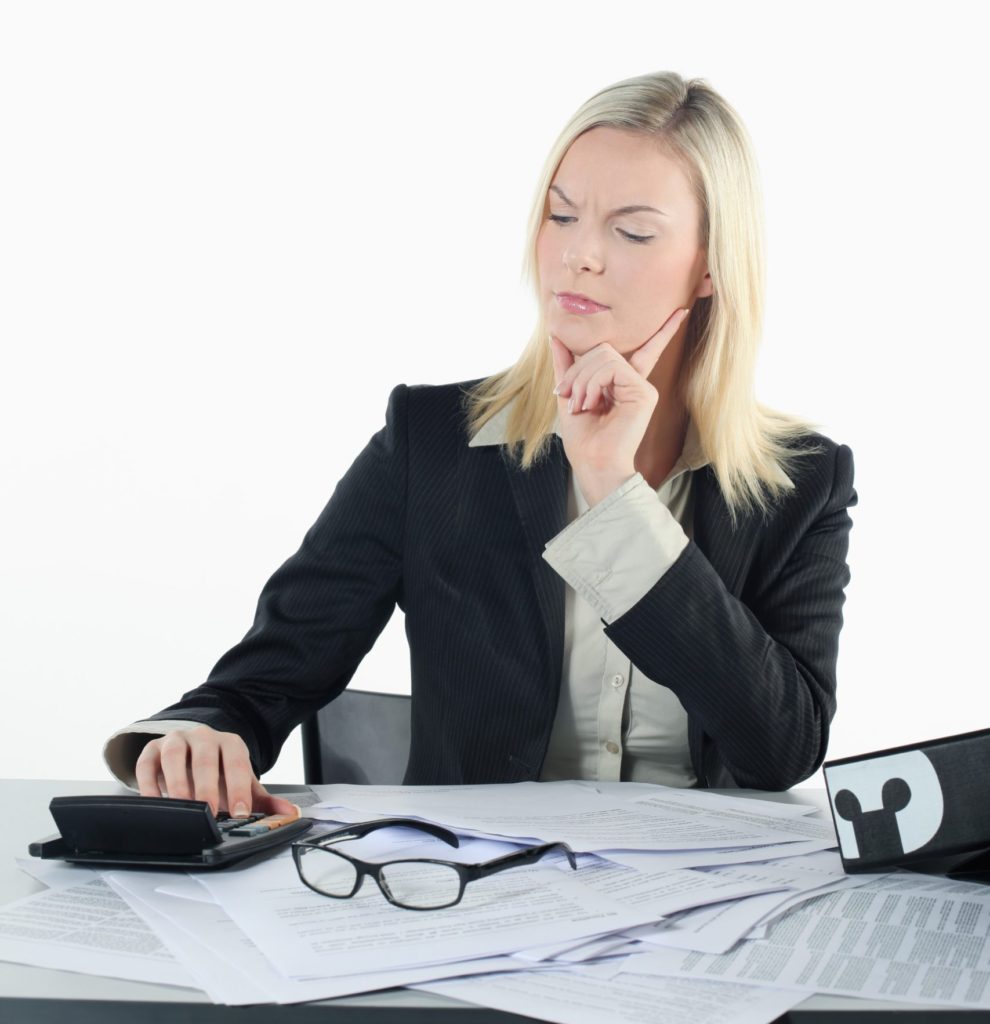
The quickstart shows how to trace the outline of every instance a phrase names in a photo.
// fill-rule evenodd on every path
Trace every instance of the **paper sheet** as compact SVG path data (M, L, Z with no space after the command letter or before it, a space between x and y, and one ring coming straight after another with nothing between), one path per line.
M649 797L661 797L662 799L709 812L722 809L743 810L778 818L801 817L818 812L822 808L812 803L796 803L715 792L705 789L668 787L657 785L622 782L582 782L578 784L592 786L604 795L618 797L629 802Z
M425 991L446 995L482 1006L565 1024L655 1024L661 1018L665 1024L768 1024L805 999L803 994L737 984L685 982L681 979L637 976L622 973L612 978L571 968L567 971L467 979L416 986Z
M804 839L836 843L830 823L754 809L748 806L730 810L723 802L710 809L682 798L668 799L665 792L623 801L573 783L520 783L485 787L385 787L327 786L328 800L322 807L330 814L342 806L368 816L385 815L417 816L469 834L566 842L576 851L591 852L615 849L646 850L712 849ZM555 787L551 796L547 787Z
M99 877L99 871L58 860L47 860L31 857L26 858L15 858L16 865L26 874L48 887L61 888L68 886L75 886Z
M0 907L0 959L39 966L83 973L196 988L195 980L175 959L156 935L99 876L77 884L64 884L64 873L60 872L59 883L52 888Z
M953 1006L990 1007L990 891L984 886L900 872L862 887L813 899L770 925L765 940L747 941L721 956L663 950L636 958L630 970L704 979L716 978L838 994Z
M283 854L251 868L251 900L244 899L244 880L234 868L202 879L225 910L285 976L334 976L454 961L510 953L522 947L596 935L644 923L655 916L650 908L624 907L580 884L573 872L548 865L517 868L469 884L461 903L448 909L418 912L389 905L375 885L367 880L358 894L347 900L335 900L314 893L301 884L289 856Z
M218 905L168 896L161 891L163 876L155 873L121 873L110 875L108 880L159 933L178 960L188 967L214 1002L232 1005L247 1005L261 1002L290 1003L332 998L450 977L516 969L526 966L512 961L510 957L494 957L424 968L386 971L332 978L287 978L276 971L262 953Z
M598 854L616 863L638 868L645 864L656 865L662 863L669 868L698 868L712 866L735 865L794 857L800 857L835 848L834 837L820 840L802 840L783 843L705 850L646 851L613 850L603 851Z
M651 930L645 926L626 933L648 945L710 953L726 953L744 937L750 937L768 917L813 899L828 892L855 887L856 883L851 879L837 881L809 892L775 892L688 910L666 919L661 926Z
M213 1002L240 1005L271 1001L270 997L264 986L257 981L253 973L233 966L201 940L197 924L213 923L210 919L222 912L219 908L198 902L184 901L182 919L185 927L180 927L176 919L165 915L156 905L176 897L155 897L153 885L163 876L153 872L108 872L104 880L158 936L171 953ZM226 933L225 942L236 945L239 939L234 928Z
M579 855L579 871L575 877L590 890L623 906L649 908L655 920L689 907L721 902L780 888L779 884L764 877L752 879L718 878L693 870L666 871L662 866L641 870L627 868L588 854ZM572 938L521 950L514 955L524 959L539 961L558 958L578 945ZM609 943L614 946L624 945L625 940L613 940ZM604 937L595 937L597 942L603 941Z

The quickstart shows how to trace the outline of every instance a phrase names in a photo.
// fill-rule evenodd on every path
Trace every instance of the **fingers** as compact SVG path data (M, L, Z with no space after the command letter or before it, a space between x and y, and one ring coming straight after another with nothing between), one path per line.
M641 377L623 361L621 365L611 361L589 377L581 411L591 411L597 409L602 412L607 412L613 405L620 405L627 402L646 403L651 409L659 399L659 394L654 386L647 380Z
M238 735L231 733L217 733L220 740L220 753L221 769L226 792L226 808L234 817L241 817L251 813L253 802L253 785L257 782L245 743Z
M164 789L169 797L179 799L192 799L194 792L190 775L190 755L189 746L186 736L189 731L183 729L167 733L160 741L160 773L164 781Z
M567 400L573 396L573 387L576 380L582 375L587 376L595 366L600 365L602 361L614 356L621 358L607 342L603 343L576 359L562 343L554 339L554 343L570 356L571 362L559 378L555 392L560 398L564 406L568 405ZM580 404L574 403L573 408L580 411Z
M554 371L555 384L559 388L560 383L565 374L575 361L572 353L556 338L551 334L549 339Z
M255 811L260 811L270 814L287 814L296 816L300 813L296 805L285 799L268 793L264 786L256 778L252 784L252 806Z
M655 366L667 345L690 314L690 309L679 309L674 311L662 327L641 346L628 356L629 363L642 377L647 377Z
M135 765L135 776L140 795L145 796L160 797L162 793L159 781L161 769L160 754L162 739L155 739L147 743L139 756Z
M570 382L567 408L569 413L575 414L596 409L607 411L612 405L633 400L640 400L651 387L622 356L606 343L585 355L576 369Z
M254 774L247 748L242 738L234 733L219 732L205 725L190 729L178 729L147 743L136 762L135 773L139 791L143 796L160 796L165 794L175 799L196 799L208 803L214 815L220 810L228 810L234 817L250 814L256 797L255 786L260 786ZM261 788L257 792L258 798L267 801L265 809L285 805L278 813L290 813L291 803L270 796Z
M219 807L219 750L214 738L217 734L214 730L204 727L190 730L186 733L189 752L189 764L191 776L190 798L207 802L215 815ZM171 795L178 795L170 790Z
M552 336L550 340L556 383L555 393L562 399L569 399L567 406L569 412L576 413L601 407L607 409L611 405L639 395L641 391L635 378L622 372L624 367L631 368L639 379L646 380L668 344L686 319L691 310L679 309L674 311L661 328L642 345L628 355L620 355L609 342L604 342L576 359L560 341ZM607 376L601 376L602 366L614 367L614 388Z

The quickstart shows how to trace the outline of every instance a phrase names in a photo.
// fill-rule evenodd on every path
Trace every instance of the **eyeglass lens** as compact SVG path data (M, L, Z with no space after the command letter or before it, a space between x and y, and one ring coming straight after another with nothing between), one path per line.
M304 881L314 888L329 895L339 897L347 897L353 894L358 878L357 869L350 861L337 855L333 852L314 847L302 846L299 851L299 871Z
M383 866L379 876L381 883L386 888L394 901L407 907L419 909L435 909L454 903L460 895L460 876L454 868L444 865L410 861L398 861Z
M393 902L414 909L435 909L455 903L460 895L461 885L459 873L451 866L413 861L400 861L384 865L379 873L380 884ZM300 847L299 870L304 881L315 889L333 897L348 897L354 894L358 879L358 871L354 864L334 851L317 847Z

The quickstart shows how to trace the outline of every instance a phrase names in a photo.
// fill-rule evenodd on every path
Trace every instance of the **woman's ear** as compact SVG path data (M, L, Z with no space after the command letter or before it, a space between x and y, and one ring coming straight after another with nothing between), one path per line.
M695 293L695 298L711 297L714 293L713 286L710 273L706 270L703 277Z

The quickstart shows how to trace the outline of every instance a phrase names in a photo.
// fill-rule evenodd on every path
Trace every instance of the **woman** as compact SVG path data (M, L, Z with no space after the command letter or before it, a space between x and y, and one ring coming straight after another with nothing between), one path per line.
M433 387L400 385L391 392L384 426L357 458L296 553L275 573L262 592L254 627L216 666L207 682L161 713L113 736L107 746L108 764L144 794L199 798L234 811L288 809L257 782L294 726L341 691L399 603L405 612L412 667L412 742L406 782L420 784L567 778L626 779L681 785L787 788L814 772L824 758L835 701L835 673L853 492L851 451L756 403L752 390L764 290L761 202L748 136L733 109L703 81L660 72L618 83L590 99L567 125L548 159L530 220L528 266L538 299L538 324L517 365L486 380Z

